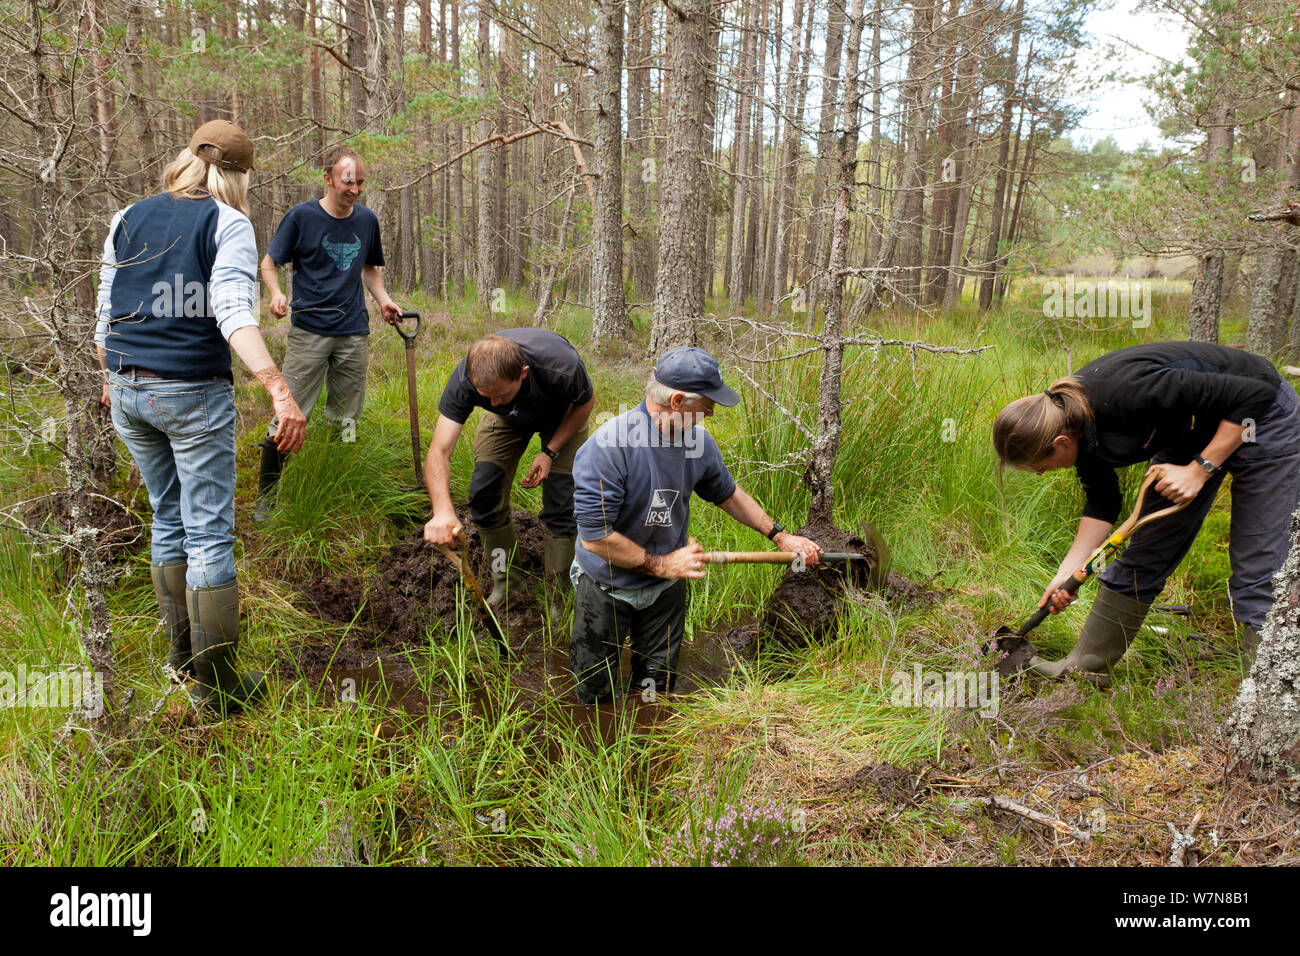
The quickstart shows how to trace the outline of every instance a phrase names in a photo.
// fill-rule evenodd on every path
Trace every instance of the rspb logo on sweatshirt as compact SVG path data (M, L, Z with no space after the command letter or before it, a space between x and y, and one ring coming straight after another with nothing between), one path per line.
M656 489L652 495L645 522L645 526L673 527L672 514L672 509L680 492L676 489Z

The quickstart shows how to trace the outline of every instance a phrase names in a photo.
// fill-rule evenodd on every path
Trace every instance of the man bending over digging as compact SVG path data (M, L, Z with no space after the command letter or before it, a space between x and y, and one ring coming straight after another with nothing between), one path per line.
M781 550L803 553L806 563L815 564L823 550L812 539L790 534L735 482L722 460L717 444L701 424L718 405L735 406L740 397L722 382L717 361L703 349L679 346L662 354L647 385L644 403L604 424L577 453L574 468L574 510L581 544L572 571L576 592L570 659L579 701L587 704L610 700L616 692L622 638L630 631L632 644L632 689L663 694L671 689L684 630L687 579L706 576L705 552L688 533L690 493L694 492L723 510L741 523L766 535Z
M463 530L452 505L449 482L451 453L474 406L486 409L474 437L475 464L469 491L470 511L491 564L493 587L487 601L495 607L507 596L508 562L513 556L517 539L510 515L510 488L520 459L534 433L541 437L541 449L519 485L528 489L542 485L543 504L539 515L546 529L544 568L548 583L562 582L573 558L576 529L573 514L573 465L575 453L586 437L586 424L595 399L593 386L581 358L571 344L557 333L535 328L515 328L478 339L452 373L441 396L438 417L424 469L434 516L425 524L424 539L435 546L453 546ZM553 622L560 609L547 604Z

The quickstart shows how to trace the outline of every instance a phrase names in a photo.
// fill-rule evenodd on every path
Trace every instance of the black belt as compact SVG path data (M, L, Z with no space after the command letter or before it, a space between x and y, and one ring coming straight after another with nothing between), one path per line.
M154 379L163 380L167 378L150 370L136 366L128 366L120 369L118 374L126 376L133 373L139 379ZM178 381L192 381L199 382L218 381L233 382L233 376L220 375L208 378L194 379L167 379Z

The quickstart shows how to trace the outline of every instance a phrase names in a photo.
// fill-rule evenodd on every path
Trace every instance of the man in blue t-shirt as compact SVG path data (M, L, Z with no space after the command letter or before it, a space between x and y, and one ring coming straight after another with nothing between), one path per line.
M741 523L765 534L781 550L802 553L807 564L816 564L822 550L813 540L786 532L729 474L714 438L701 426L717 404L735 406L740 397L722 382L717 361L703 349L679 346L662 354L647 385L645 402L606 423L577 451L574 467L574 510L580 543L572 569L576 595L570 658L579 701L588 704L611 699L616 692L622 639L630 630L632 647L632 689L646 696L670 691L684 630L687 578L703 578L706 572L705 551L688 535L689 501L692 492L722 509Z
M369 317L363 294L367 289L380 307L384 320L392 324L402 314L385 289L379 269L384 263L379 223L373 211L357 202L364 184L365 164L355 151L340 146L327 154L323 163L325 192L323 198L294 205L285 215L260 265L261 276L271 296L270 311L279 318L288 314L290 305L279 286L278 266L293 263L292 322L282 371L304 415L310 418L323 385L327 389L326 418L337 427L356 427L364 401L368 349ZM267 519L284 458L269 442L264 441L255 520ZM273 420L267 435L277 426Z

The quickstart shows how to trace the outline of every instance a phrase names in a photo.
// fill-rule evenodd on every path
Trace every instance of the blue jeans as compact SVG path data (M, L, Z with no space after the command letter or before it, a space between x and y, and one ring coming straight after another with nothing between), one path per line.
M185 381L138 377L134 371L123 374L109 373L114 429L130 451L145 481L153 514L151 559L156 564L187 562L186 582L189 587L221 587L235 582L234 545L234 495L236 476L234 391L231 383L223 379Z

